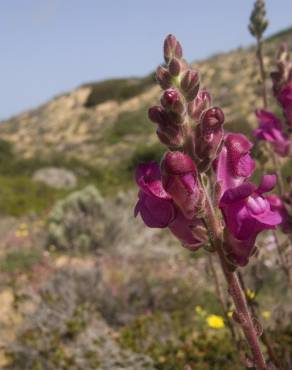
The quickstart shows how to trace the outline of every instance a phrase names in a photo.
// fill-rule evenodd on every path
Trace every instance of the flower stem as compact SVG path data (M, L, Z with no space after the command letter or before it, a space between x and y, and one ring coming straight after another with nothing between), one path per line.
M263 106L266 110L268 104L267 103L267 95L266 78L266 74L264 66L263 56L262 47L262 40L259 38L257 38L257 57L259 64L260 74L261 78L262 92Z
M252 317L248 308L247 302L236 273L230 270L230 268L225 258L222 246L222 228L216 216L208 193L204 187L206 198L206 205L207 223L211 240L218 254L222 269L228 285L228 289L236 308L236 314L239 319L240 324L253 356L253 360L255 365L258 370L266 370L267 368L263 354L261 350L258 338L258 334L254 325Z
M230 332L232 338L235 342L237 349L239 349L239 344L236 337L236 333L234 328L232 322L228 316L226 306L222 292L220 286L219 280L216 269L215 268L213 258L211 254L208 255L208 260L210 268L215 284L215 288L217 297L220 303L223 313L226 322Z

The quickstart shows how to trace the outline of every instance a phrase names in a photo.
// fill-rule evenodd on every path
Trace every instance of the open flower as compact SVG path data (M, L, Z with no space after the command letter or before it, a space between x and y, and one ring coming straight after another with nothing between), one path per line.
M256 115L259 123L259 127L253 131L253 135L258 139L267 141L271 142L275 151L281 156L287 156L289 152L290 142L287 136L283 133L281 121L272 113L264 110L257 110Z
M155 228L164 228L168 227L171 231L181 242L184 246L192 250L198 249L204 243L204 235L200 232L200 236L196 235L196 229L202 227L201 221L197 219L188 220L176 205L172 197L164 189L162 185L159 165L155 162L151 162L139 165L136 171L136 181L140 189L138 196L138 201L135 208L135 216L140 214L144 222L148 227Z
M281 228L284 233L292 233L292 217L288 212L284 203L280 197L278 195L274 194L270 194L266 196L268 200L273 211L276 211L281 215L282 219Z
M289 128L292 129L292 83L287 83L289 84L284 85L278 93L277 98L283 110L286 120L286 122Z
M238 186L251 176L255 168L255 162L249 154L253 144L243 135L230 133L225 136L224 140L224 144L215 164L216 170L217 181L221 183L221 195L223 195L226 190Z
M225 326L223 317L220 317L222 316L212 314L212 315L207 316L206 321L209 327L215 329L223 329L224 327Z
M273 189L276 182L276 175L264 175L261 183L258 188L254 184L248 183L241 184L237 187L226 190L220 201L220 208L224 217L226 225L226 241L225 250L228 257L231 261L237 265L243 266L247 264L249 258L255 251L255 241L257 236L261 231L269 229L274 229L277 225L281 223L282 219L278 211L272 211L269 199L262 194Z

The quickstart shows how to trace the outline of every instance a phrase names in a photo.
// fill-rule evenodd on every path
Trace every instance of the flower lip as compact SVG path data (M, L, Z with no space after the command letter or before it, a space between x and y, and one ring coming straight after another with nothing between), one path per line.
M258 214L264 213L267 209L271 209L270 208L268 201L263 198L259 196L256 197L250 196L247 199L247 206L248 208L252 213L257 215Z
M238 201L243 200L250 196L257 188L254 184L250 183L243 183L237 187L231 188L226 190L221 199L220 204L230 204Z
M259 195L270 191L275 187L277 180L277 179L276 175L272 174L270 175L264 175L262 178L261 182L256 191Z
M141 190L147 194L154 196L160 199L164 199L168 200L172 199L171 197L164 189L161 182L161 176L159 166L155 161L151 161L151 162L139 164L136 170L136 181Z

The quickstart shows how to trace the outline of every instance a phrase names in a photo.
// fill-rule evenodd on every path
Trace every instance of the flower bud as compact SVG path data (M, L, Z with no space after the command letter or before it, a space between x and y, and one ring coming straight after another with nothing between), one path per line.
M203 171L207 169L209 164L215 159L223 141L224 133L222 126L224 122L224 116L223 111L219 108L210 108L201 115L200 122L196 127L195 136L195 152L197 156L202 162L202 166L199 170Z
M207 110L203 113L200 120L204 133L208 134L206 133L212 132L222 126L224 122L224 114L221 108L217 107L215 107Z
M170 74L175 77L179 75L182 69L182 65L179 59L175 58L172 58L170 62L168 67L169 71Z
M184 74L181 81L181 89L183 92L185 96L188 101L191 101L196 98L197 95L199 90L199 76L197 72L193 70L189 69Z
M174 115L177 116L176 114L172 114L165 111L165 109L159 106L154 106L149 109L148 114L149 119L154 123L158 124L157 135L161 142L165 145L172 148L176 148L182 146L183 142L183 136L180 127L176 123Z
M176 131L169 127L163 127L163 128L159 126L156 132L160 142L170 148L178 148L182 146L184 141L183 136L179 128L177 131Z
M250 32L255 38L260 39L262 38L263 34L266 29L268 25L268 22L266 18L265 19L266 13L265 8L265 4L263 0L256 0L253 11L252 12L250 18L249 30Z
M148 116L151 121L157 124L161 125L165 125L169 124L169 118L165 110L160 106L152 106L154 107L150 107L148 111Z
M202 198L203 196L197 180L197 173L195 165L191 158L182 152L177 151L175 152L166 152L161 162L162 183L164 188L172 197L177 206L180 208L186 218L193 219L203 205Z
M184 107L183 99L181 95L177 90L173 89L167 89L163 94L161 98L161 105L168 111L170 111L180 115L184 114L185 110L185 105Z
M192 119L196 121L198 121L203 111L209 108L211 104L211 97L209 93L205 90L200 90L195 99L188 104L188 112Z
M168 64L170 60L174 57L178 58L179 60L182 56L182 49L181 45L177 40L174 35L171 35L171 34L167 36L164 42L164 48L163 46L164 54L164 58L166 63Z
M166 89L170 87L171 87L171 76L167 69L159 65L156 71L156 77L157 81L160 85L162 89Z

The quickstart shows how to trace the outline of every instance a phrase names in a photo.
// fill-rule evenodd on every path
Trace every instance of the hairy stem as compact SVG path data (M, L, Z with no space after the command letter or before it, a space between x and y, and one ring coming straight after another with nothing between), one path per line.
M263 343L266 347L267 351L272 362L276 365L279 370L284 370L284 368L277 356L274 349L274 346L266 332L264 331L261 336L261 339ZM242 275L240 271L237 272L240 283L245 295L247 301L248 301L247 296L247 289ZM254 305L250 304L249 306L253 316L256 318L258 316L255 308Z
M208 194L205 189L206 202L207 223L211 240L218 254L223 272L228 285L228 289L236 308L236 314L253 356L253 360L255 365L258 370L266 370L267 368L263 354L260 347L258 336L251 314L248 308L247 302L236 273L230 270L230 268L225 258L222 246L222 228L215 214L215 212Z
M262 96L263 102L263 106L266 110L268 104L267 103L267 93L266 78L266 74L264 66L263 56L262 47L262 40L258 38L257 39L257 57L259 64L260 73L261 81Z
M216 269L214 265L214 262L211 254L208 255L208 260L210 268L215 284L215 286L216 294L221 306L225 320L227 324L232 338L235 342L237 349L239 349L239 344L237 340L235 330L233 324L228 316L227 311L226 305L224 299L220 286L218 275Z

